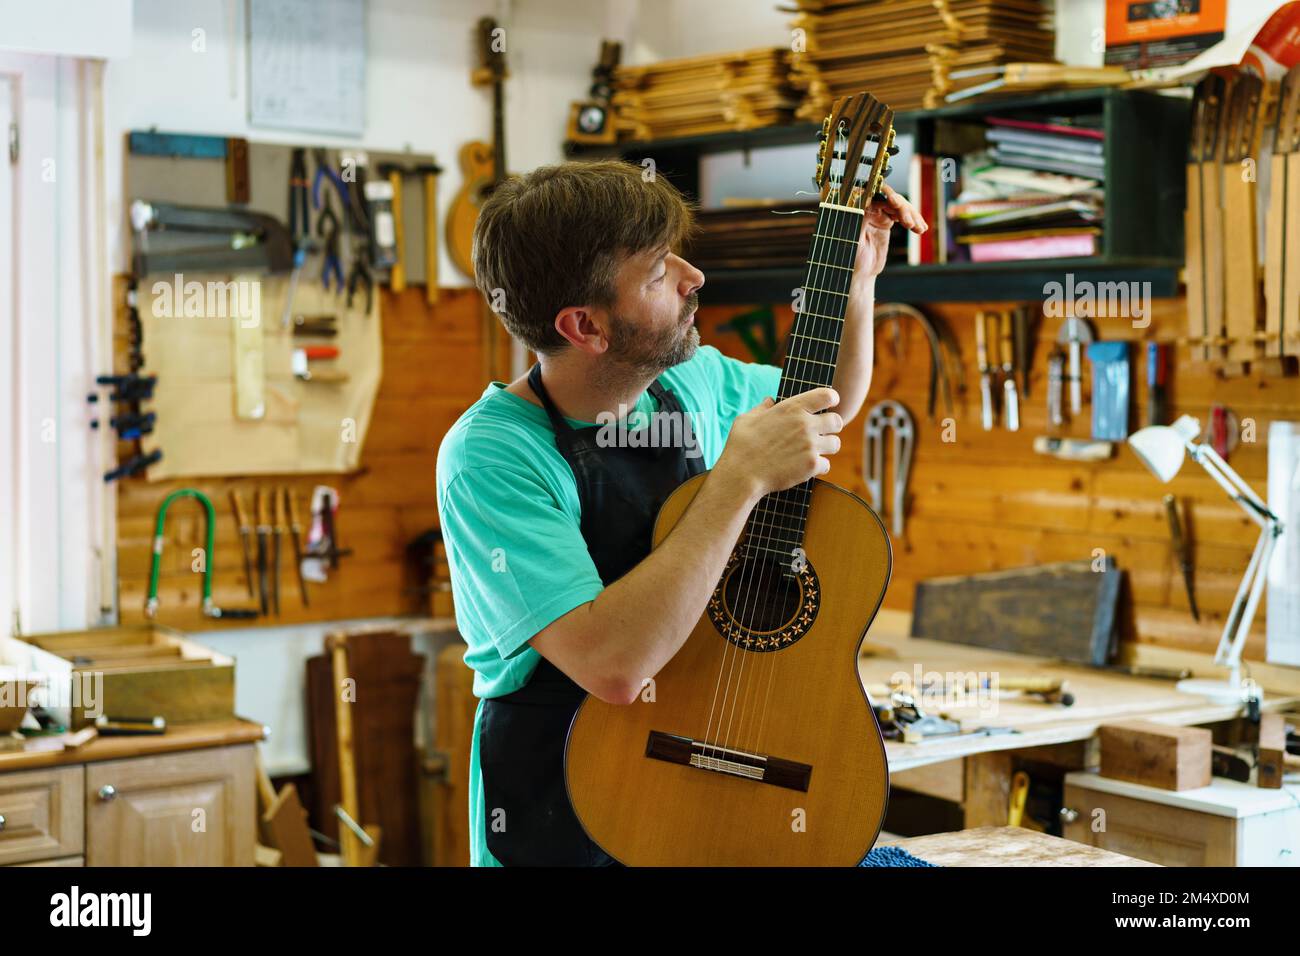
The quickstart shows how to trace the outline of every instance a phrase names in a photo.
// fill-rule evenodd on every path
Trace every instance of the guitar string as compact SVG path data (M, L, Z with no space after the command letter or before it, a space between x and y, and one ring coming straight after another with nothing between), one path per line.
M845 286L845 313L847 314L847 292L851 285L860 231L858 213L834 210L835 215L828 226L838 239L851 239L853 244L841 249L845 242L834 243L823 276L814 277L810 268L810 279L829 293L825 298L838 294L837 285ZM815 352L814 362L824 363L821 368L829 368L832 380L836 369L844 327L842 322L837 330L815 335L832 320L819 319L818 315L834 314L838 309L821 304L812 308L813 315L804 325L804 332L814 335L817 344L803 346ZM750 748L751 752L762 752L761 743L776 680L778 649L767 653L772 659L765 664L766 690L762 691L763 675L757 680L762 704L758 711L758 721ZM801 486L791 490L795 496L802 496L802 517L795 519L802 545L814 482L810 480ZM849 271L849 283L834 281L845 268ZM798 343L792 343L792 353Z
M743 628L748 628L752 606L750 598L755 574L753 570L756 538L764 511L768 509L769 495L764 495L748 516L737 550L740 567L733 570L732 575L739 575L734 592L738 598L736 613L731 613L726 600L728 582L725 575L720 590L724 627L731 629L733 620ZM711 749L716 757L718 746L728 746L728 734L723 733L722 726L727 714L728 701L732 699L732 684L736 674L736 661L740 658L743 675L743 650L724 634L722 661L713 699L711 703L704 738L706 749ZM815 261L821 258L814 253L822 239L821 230L815 226L815 235L809 258ZM713 722L716 711L718 716L718 740L714 745ZM822 222L825 209L818 215L818 226ZM721 708L717 707L721 690ZM722 681L724 672L726 677L725 688ZM781 389L778 383L778 397Z
M770 586L767 575L781 565L768 560L768 555L762 553L764 544L770 544L778 519L788 517L789 488L764 497L751 516L745 544L750 556L741 569L740 612L736 618L746 630L753 630L764 593ZM809 303L820 294L829 299L826 288L830 262L835 258L835 243L841 239L839 225L846 213L822 207L818 220L818 227L809 256L810 262L803 303ZM723 712L727 715L727 703L731 704L731 713L724 718L728 728L719 736L729 748L734 740L738 750L752 696L745 685L749 654L738 647L732 657ZM797 342L787 352L788 383L794 386L785 399L806 391L799 387L819 380L816 372L805 372L805 365L814 365L818 360L802 354ZM804 311L812 311L801 325L805 325L827 306L810 305ZM842 181L836 185L835 200L841 200ZM819 355L825 358L823 346L813 346ZM819 255L819 245L827 247L828 255ZM736 723L737 710L740 711L740 723ZM736 669L736 658L740 659L740 669ZM733 678L737 691L732 695ZM775 660L767 665L775 670Z
M849 247L844 251L844 260L836 264L839 269L849 272L849 280L845 285L844 317L847 317L848 297L852 290L852 280L868 206L874 199L874 194L868 195L863 193L863 208L841 214L841 221L847 221L850 227L842 238L852 241L843 243ZM882 169L888 161L888 153L881 153L886 147L888 134L882 131L876 141L876 151L865 183L859 182L857 175L860 165L854 164L854 178L850 188L850 198L854 187L870 189L878 160ZM776 662L773 661L768 670L768 685L752 752L762 752L760 747L775 684ZM828 332L825 337L829 346L827 350L830 366L837 370L844 329L843 318L840 326L832 332ZM803 531L806 532L806 525L814 483L810 480L800 490L803 496Z
M835 321L834 314L841 309L832 296L843 296L847 305L847 292L841 292L835 287L841 284L834 271L850 267L856 252L856 212L826 209L826 242L830 247L825 256L811 256L804 300L806 304L792 333L822 331L821 325ZM797 384L809 384L834 375L835 361L843 328L842 323L839 329L812 336L813 345L802 345L796 340L791 343L787 362ZM800 532L800 547L814 478L779 493L778 502L764 529L770 545L778 530ZM779 648L765 652L769 660L758 663L757 696L766 700L760 710L755 704L758 722L753 740L745 747L751 752L762 752L761 738L776 673ZM781 586L780 578L784 573L784 557L781 564L763 562L759 576L762 586ZM744 686L744 703L737 738L741 740L753 694ZM837 204L843 204L842 182L835 197ZM790 504L802 508L801 516L791 513ZM767 677L767 694L762 691L764 672ZM790 558L792 572L796 554L792 548ZM769 582L768 574L775 574L775 582ZM805 371L804 366L814 366L813 371ZM849 248L837 252L841 245Z

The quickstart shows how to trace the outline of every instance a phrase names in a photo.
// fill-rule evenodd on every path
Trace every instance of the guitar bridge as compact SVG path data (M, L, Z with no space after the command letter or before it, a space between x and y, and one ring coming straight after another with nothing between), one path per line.
M743 751L673 734L651 731L647 740L646 753L647 757L711 772L721 773L757 782L807 792L812 769L810 765L762 754Z

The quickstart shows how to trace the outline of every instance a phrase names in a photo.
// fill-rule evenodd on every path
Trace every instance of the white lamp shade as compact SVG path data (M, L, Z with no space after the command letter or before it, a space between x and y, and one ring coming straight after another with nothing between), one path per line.
M1171 426L1151 426L1141 429L1130 436L1128 442L1135 453L1142 462L1161 482L1169 483L1178 472L1184 460L1186 445L1200 433L1199 421L1190 416L1182 416Z

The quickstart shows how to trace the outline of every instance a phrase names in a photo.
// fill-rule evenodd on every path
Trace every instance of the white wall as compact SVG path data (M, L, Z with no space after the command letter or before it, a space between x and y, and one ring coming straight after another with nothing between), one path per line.
M491 99L489 90L472 87L469 76L477 61L475 26L479 16L496 15L506 30L506 60L512 75L506 86L507 162L513 172L560 160L569 100L585 97L606 22L606 0L517 0L513 4L480 0L369 0L367 14L366 132L359 140L252 127L248 124L245 6L242 0L135 0L131 56L108 63L106 79L109 203L109 221L113 226L112 267L125 269L130 247L123 206L131 200L121 193L124 134L131 130L155 127L161 130L248 137L249 141L297 142L431 153L447 171L439 180L439 209L445 212L463 181L456 163L459 147L472 139L491 139ZM440 274L445 285L469 284L450 264L444 249ZM193 30L202 28L205 52L194 52Z

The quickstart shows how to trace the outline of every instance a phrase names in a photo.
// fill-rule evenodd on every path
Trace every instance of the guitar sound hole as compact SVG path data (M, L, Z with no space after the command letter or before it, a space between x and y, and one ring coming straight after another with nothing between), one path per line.
M809 562L798 573L793 573L789 563L747 558L733 554L707 609L712 622L721 635L740 648L756 651L772 651L791 645L806 634L816 616L820 601L820 589L816 573Z

